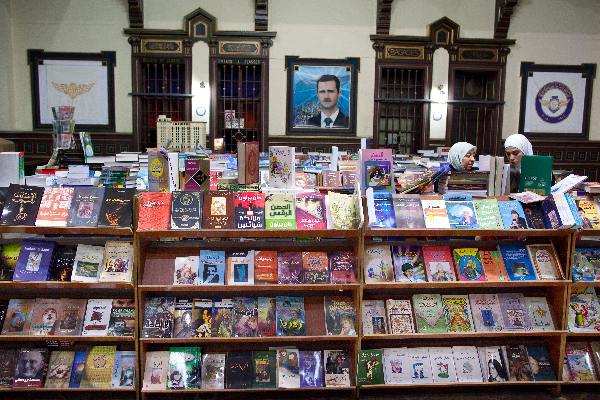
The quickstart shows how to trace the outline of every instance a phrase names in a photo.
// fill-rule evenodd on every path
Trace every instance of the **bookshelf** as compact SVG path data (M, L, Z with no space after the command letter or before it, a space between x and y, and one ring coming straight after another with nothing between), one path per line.
M355 378L359 335L345 336L328 336L325 325L324 296L346 296L351 298L356 315L355 328L360 327L360 283L338 284L266 284L226 285L172 285L176 257L196 255L202 250L240 251L245 250L296 251L313 251L330 252L338 250L353 250L357 260L356 268L357 280L360 273L362 229L346 230L289 230L282 231L260 230L236 230L201 229L195 230L138 231L135 236L136 259L140 268L137 283L137 295L140 300L139 315L139 379L141 399L158 399L181 398L187 395L196 398L237 398L246 393L268 393L268 397L281 398L285 397L324 396L330 398L352 398L356 396ZM347 350L350 360L350 387L277 388L217 389L198 388L177 390L167 389L147 389L142 386L147 353L151 351L168 350L172 346L200 346L202 353L226 353L230 351L258 351L279 348L297 348L301 350ZM144 304L150 297L194 298L216 299L220 298L293 296L304 297L305 319L305 336L154 338L143 338L142 333L144 322Z
M134 265L132 282L105 282L95 283L50 281L0 281L0 296L1 300L43 298L58 299L62 298L77 299L121 298L132 299L137 303L136 292L134 283L136 274ZM30 238L35 240L55 242L59 245L72 246L79 244L104 245L107 240L133 241L133 231L129 228L78 227L0 226L0 231L3 235L0 244L17 243ZM117 350L126 350L138 352L138 343L135 337L123 336L58 336L10 335L0 335L0 348L7 349L38 348L47 348L50 354L54 351L75 351L87 349L93 346L116 346ZM0 397L5 398L3 393L10 392L22 399L34 399L38 400L74 397L85 400L96 398L99 394L108 399L136 399L137 390L135 386L130 388L97 388L87 387L75 388L29 387L0 388Z

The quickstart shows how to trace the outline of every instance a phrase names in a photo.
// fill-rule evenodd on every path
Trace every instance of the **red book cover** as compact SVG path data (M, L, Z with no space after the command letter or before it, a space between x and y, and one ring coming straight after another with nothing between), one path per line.
M235 210L234 213L235 221L234 226L238 229L265 229L265 194L258 192L242 192L235 195L234 206Z
M202 224L203 229L232 229L234 226L233 219L233 193L226 191L212 191L210 192L205 192L204 197Z
M424 246L422 249L427 278L429 282L457 281L454 269L452 255L449 246Z
M278 278L278 259L276 251L256 251L254 263L255 271L255 284L277 284Z
M278 252L278 284L303 284L303 270L302 253L298 252Z
M240 184L253 184L259 182L259 146L258 142L247 142L243 143L238 143L238 170L239 174L238 179Z
M357 283L356 270L357 261L354 252L344 250L342 251L336 251L331 253L329 258L330 264L330 281L334 284L340 284Z
M74 192L74 187L63 187L61 188L46 188L42 197L35 224L37 226L67 226L67 222L69 218L69 214Z
M296 195L296 229L302 230L327 229L326 211L325 200L325 195L321 193L302 193Z
M171 198L171 192L143 192L140 197L139 204L139 214L137 230L139 231L160 230L168 230L170 226Z

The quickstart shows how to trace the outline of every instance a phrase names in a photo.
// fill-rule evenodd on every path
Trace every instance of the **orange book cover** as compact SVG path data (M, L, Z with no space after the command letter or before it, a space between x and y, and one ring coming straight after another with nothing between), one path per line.
M139 206L139 214L137 230L139 231L158 230L168 230L170 226L171 196L171 192L144 192L140 195Z
M278 280L278 259L276 251L256 251L254 263L255 284L277 284Z
M67 222L69 218L69 214L73 197L74 189L73 187L64 187L60 188L46 188L42 197L35 224L37 226L67 226Z
M507 275L503 261L498 250L480 250L479 252L482 265L486 275L488 281L508 281Z

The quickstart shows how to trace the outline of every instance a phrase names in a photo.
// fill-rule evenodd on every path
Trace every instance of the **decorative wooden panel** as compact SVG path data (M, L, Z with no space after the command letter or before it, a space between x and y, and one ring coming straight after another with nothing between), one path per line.
M377 34L381 34L385 35L389 34L390 27L391 21L391 11L393 0L377 0L377 9L376 30Z
M511 17L513 13L514 9L518 5L518 0L496 0L495 5L495 14L494 37L496 39L506 39L507 37L510 24Z
M268 31L268 0L255 0L255 31Z
M269 145L276 146L294 146L297 152L323 152L327 153L331 151L331 146L337 146L340 151L349 151L355 153L360 149L360 142L361 138L353 137L301 136L285 135L279 136L269 136ZM367 141L367 147L371 146L369 138Z

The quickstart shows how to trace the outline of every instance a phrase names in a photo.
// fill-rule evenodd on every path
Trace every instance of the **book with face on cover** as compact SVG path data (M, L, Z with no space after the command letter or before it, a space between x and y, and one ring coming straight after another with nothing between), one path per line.
M469 294L469 298L475 330L479 332L490 331L498 331L503 329L503 320L498 297L496 294Z
M529 228L525 216L524 211L522 207L520 202L516 200L498 200L498 206L499 210L503 223L504 229L525 229Z
M35 299L10 299L6 313L1 335L27 335L29 334L32 317L33 307L34 309Z
M479 228L474 206L472 201L447 201L446 204L450 226L453 229L475 229Z
M74 192L74 187L61 187L57 188L51 187L45 189L40 205L35 223L36 226L42 226L46 227L53 226L67 226L68 219Z
M88 226L93 227L97 225L104 196L104 188L98 187L76 187L74 191L72 203L69 214L69 218L67 226Z
M14 374L13 388L41 388L47 371L49 350L46 348L23 348L18 351L15 375Z
M430 282L437 282L456 281L456 277L450 249L448 246L423 246L422 248L424 265L427 276L427 280Z
M295 195L296 221L296 228L299 230L327 229L325 196L320 193L299 193Z
M151 297L145 299L142 332L142 337L147 338L171 338L173 334L175 303L175 297Z
M276 330L277 336L305 336L305 320L304 297L297 297L277 296L276 301Z
M454 263L458 274L459 280L464 281L483 281L487 280L481 262L478 249L476 248L453 248Z
M362 329L363 335L367 335L386 334L386 319L385 304L383 300L363 300L362 305Z
M36 298L31 318L30 335L35 336L51 336L56 335L59 323L59 315L60 317L62 307L60 299Z
M33 240L23 240L13 276L13 281L46 281L49 276L52 259L56 246L56 242Z
M479 347L479 356L481 364L483 376L485 382L505 382L509 380L507 361L504 356L504 352L502 347L495 346Z
M213 300L209 298L207 299L197 298L193 300L194 304L194 316L197 316L198 320L194 322L195 332L194 337L212 337L212 328L213 324L212 319L213 304Z
M82 244L78 244L76 254L71 280L73 282L98 282L99 278L99 274L104 262L104 247Z
M135 351L116 351L115 356L114 367L112 377L112 388L131 388L135 386L136 372L136 364L137 364Z
M254 264L255 254L254 250L249 250L247 251L240 251L228 252L226 253L227 273L227 285L254 285Z
M201 285L224 285L225 281L226 264L225 251L217 250L207 250L204 249L200 250L198 274L197 283Z
M255 337L257 332L257 298L235 297L233 300L233 317L232 321L233 327L232 329L233 337Z
M560 264L553 243L548 243L546 244L531 244L526 246L528 252L534 268L536 275L539 280L554 280L563 279Z
M550 357L548 350L545 346L539 346L527 345L526 348L529 358L529 362L531 367L533 379L535 381L556 381L556 376L552 366Z
M113 299L109 325L107 336L128 336L133 337L136 331L135 316L135 303L133 299Z
M298 349L288 348L290 349L277 349L277 371L278 373L277 388L300 388L300 368L299 353Z
M132 278L133 264L134 257L133 256L133 244L130 242L108 240L105 244L102 267L99 273L99 282L131 282Z
M240 229L265 229L265 194L260 192L242 192L235 194L234 206L235 228Z
M504 347L507 361L510 381L532 381L533 379L530 363L526 348L524 345L508 345Z
M525 299L522 293L498 293L498 298L500 303L500 307L503 319L503 325L506 330L531 330L532 326Z
M74 351L52 351L49 358L48 370L45 381L44 387L49 388L68 388L71 374L71 369L73 364L75 353Z
M445 319L444 308L441 295L439 294L414 294L412 298L413 305L416 321L417 331L420 333L436 333L447 332L447 328Z
M232 331L233 309L233 303L232 299L221 298L223 299L213 299L212 318L212 322L211 335L214 337L232 337Z
M350 358L348 352L345 350L324 350L325 387L345 387L350 386Z
M522 206L528 226L532 229L546 229L544 218L545 218L541 203L530 203L528 204L522 204Z
M167 388L167 375L169 360L169 351L150 351L146 353L143 383L143 389L152 390L163 390Z
M171 347L169 355L169 363L167 375L167 389L193 389L199 387L199 380L201 372L201 352L200 347Z
M457 377L454 362L453 352L451 347L429 347L429 354L432 379L434 383L452 383L457 381Z
M356 317L354 304L351 297L339 296L327 296L324 298L325 316L325 322L327 335L352 336L357 334L355 324Z
M225 375L226 353L209 353L202 355L201 378L201 383L200 387L204 389L224 389L225 379Z
M200 229L202 216L203 192L176 191L172 193L171 210L170 216L171 214L170 229Z
M481 366L477 349L475 346L453 346L452 348L455 368L458 382L483 382L484 378L482 373Z
M442 295L442 299L447 329L450 332L472 332L474 328L468 296L466 295Z
M425 282L426 280L425 271L423 263L423 258L420 246L410 245L395 245L391 247L392 251L392 256L394 268L395 282Z
M202 217L202 229L232 229L234 225L233 222L233 193L222 191L211 191L209 192L204 192L203 198Z
M412 308L410 300L392 299L388 299L386 302L387 316L389 328L388 332L392 335L397 335L407 333L415 333L415 328Z
M367 247L366 246L364 258L364 269L365 267L364 275L365 283L373 283L394 282L394 269L389 245L374 245Z
M585 200L577 200L576 203L580 215L582 219L582 227L585 229L596 228L594 229L600 228L600 212L597 203L593 201Z

